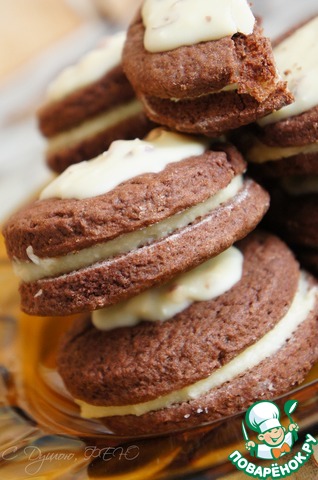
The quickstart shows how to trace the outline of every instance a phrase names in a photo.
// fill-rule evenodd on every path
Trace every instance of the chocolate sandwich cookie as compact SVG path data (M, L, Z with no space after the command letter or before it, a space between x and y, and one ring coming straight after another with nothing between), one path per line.
M93 158L107 149L112 141L119 139L133 139L137 137L142 138L153 126L143 113L141 104L136 98L134 92L123 71L121 64L121 56L126 34L120 33L106 39L94 50L85 55L79 62L63 71L49 86L45 102L38 112L39 127L44 136L48 138L48 145L46 155L48 165L56 172L63 172L69 165Z
M182 132L203 134L213 137L251 122L292 102L292 95L287 91L285 82L281 81L277 73L270 41L262 36L262 31L245 0L236 0L232 3L209 1L199 7L196 2L176 2L172 5L166 1L156 2L152 0L146 0L139 15L129 28L123 54L123 66L126 74L143 104L146 113L153 121Z
M318 90L317 85L318 63L318 15L309 21L288 33L274 49L275 58L282 77L288 82L288 86L295 98L295 102L262 119L251 129L243 135L242 146L247 159L255 165L255 169L262 175L268 177L279 177L289 175L318 175Z
M22 309L31 314L52 315L63 315L88 310L93 310L122 301L191 268L220 253L254 229L268 209L269 195L254 181L242 178L246 165L236 148L225 144L209 148L207 141L158 129L154 131L144 140L114 142L108 151L96 159L71 166L45 189L38 200L13 216L3 229L8 253L22 282L20 288Z
M242 256L241 270L235 280L226 285L224 283L229 274L240 268L237 262L237 253L224 260L229 250L213 260L218 260L212 268L212 280L209 283L215 286L218 282L213 281L213 268L218 268L217 277L223 286L219 292L205 298L195 295L203 290L199 276L206 275L207 268L204 263L198 276L191 271L187 273L188 279L175 278L160 292L160 302L165 303L157 317L147 321L147 310L152 317L156 317L154 308L159 288L117 306L117 312L112 307L92 314L95 327L89 318L76 321L62 340L58 354L58 368L66 386L81 408L81 415L88 418L102 418L108 427L118 434L136 435L186 428L238 413L260 398L270 400L301 382L318 357L318 283L312 277L300 271L297 263L287 246L274 236L260 232L254 233L237 245ZM185 291L194 292L191 302L175 309L173 302L181 302ZM122 316L132 323L120 329ZM160 314L170 309L171 316L163 319ZM108 324L115 316L115 323ZM207 278L201 279L204 286Z

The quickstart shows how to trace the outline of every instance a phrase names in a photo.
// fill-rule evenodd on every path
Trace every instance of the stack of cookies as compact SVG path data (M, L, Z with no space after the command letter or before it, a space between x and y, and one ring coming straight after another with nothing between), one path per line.
M143 137L153 126L143 113L141 104L136 98L133 90L122 69L121 62L122 52L127 33L121 32L111 37L105 38L96 49L86 54L78 63L67 68L49 85L45 101L38 111L38 121L41 132L49 140L46 155L48 166L54 171L59 173L65 170L69 165L93 158L107 149L112 142L117 139L133 139L137 137Z
M75 322L63 341L58 356L58 369L68 389L80 406L84 417L106 418L108 426L118 433L140 434L191 426L240 411L259 398L273 398L302 380L316 359L317 286L313 278L299 271L298 265L288 248L274 236L255 232L233 247L233 244L251 232L266 212L269 202L268 194L255 182L243 176L246 164L236 149L226 144L209 145L206 140L160 130L153 131L145 140L115 141L108 151L92 161L73 165L46 187L39 200L13 216L4 229L8 253L21 280L21 307L30 314L59 315L95 310L92 315Z
M72 165L43 190L39 199L15 214L5 225L4 232L8 254L19 277L22 310L35 315L65 315L83 313L62 339L57 356L57 369L85 418L100 418L116 433L134 435L163 432L194 426L240 412L257 400L274 398L302 381L317 358L318 283L314 278L302 271L288 247L274 235L254 230L269 208L269 195L262 187L245 175L246 163L236 148L215 136L243 125L291 102L292 97L277 73L268 41L264 39L245 0L195 2L198 20L189 39L187 26L194 8L194 1L177 2L146 0L141 13L130 28L124 50L123 65L149 117L176 130L215 137L192 136L162 128L153 129L144 140L116 140L97 158Z
M268 187L272 195L272 205L268 218L269 224L287 240L299 253L301 258L309 267L318 273L318 90L317 86L318 64L318 44L317 40L318 24L318 15L309 21L288 33L276 46L275 51L278 66L295 97L295 102L268 116L261 120L243 136L243 147L247 159L254 164L254 172Z

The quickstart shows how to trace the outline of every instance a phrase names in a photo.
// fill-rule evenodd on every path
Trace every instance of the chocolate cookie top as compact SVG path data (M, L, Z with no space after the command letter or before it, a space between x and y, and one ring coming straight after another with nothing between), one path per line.
M89 319L75 323L61 345L59 353L58 366L67 387L75 397L96 405L122 405L143 402L160 396L193 383L208 376L215 370L228 362L271 329L286 313L296 292L299 274L298 265L291 253L281 241L271 235L255 233L239 245L244 254L243 278L230 290L214 300L203 302L197 302L170 320L163 323L141 323L136 326L103 332L94 328Z
M177 48L173 50L159 53L152 53L145 50L143 42L145 30L140 14L129 28L123 54L123 66L126 73L135 90L140 94L158 97L164 99L187 99L218 92L224 88L235 85L240 93L247 93L260 102L267 98L276 87L278 79L270 41L262 37L260 27L256 25L252 35L237 34L232 37L228 36L215 40Z
M9 258L15 257L21 260L30 260L26 249L31 245L34 254L40 257L51 257L64 255L114 238L161 221L209 198L228 185L234 177L245 170L245 162L235 148L225 145L220 151L207 151L201 155L187 158L177 163L171 163L163 170L155 174L145 173L124 182L107 193L86 199L62 199L52 198L36 201L11 217L4 228L4 234Z

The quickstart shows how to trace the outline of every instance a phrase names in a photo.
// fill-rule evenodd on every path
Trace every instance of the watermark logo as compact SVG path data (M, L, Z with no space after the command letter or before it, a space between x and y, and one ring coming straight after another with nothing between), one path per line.
M297 407L298 403L296 400L288 400L284 406L284 411L289 420L288 430L280 423L280 411L275 403L268 401L260 401L253 404L247 411L245 417L245 422L242 420L242 431L245 442L245 447L252 457L259 459L273 460L274 462L285 455L291 453L294 444L298 439L298 434L299 426L293 420L291 415ZM300 469L309 459L313 453L313 445L317 444L316 439L307 433L306 439L299 452L288 461L281 465L274 463L269 467L258 466L244 457L239 451L232 452L228 458L237 469L243 471L248 475L252 477L261 479L272 478L285 478ZM250 440L245 424L246 423L249 429L257 433L257 442Z
M298 425L294 423L290 415L296 409L298 402L294 401L286 402L284 409L290 421L287 434L285 429L280 422L280 413L279 409L273 402L267 401L260 401L251 406L247 411L245 418L247 424L250 429L258 433L257 439L261 442L256 444L248 438L247 432L243 420L242 425L243 435L246 442L246 448L252 456L263 459L277 459L290 452L293 445L298 438L297 432L299 429Z
M36 445L28 445L21 451L18 446L12 446L4 450L0 454L0 462L3 461L7 462L12 461L24 465L25 474L31 477L53 471L55 471L62 462L73 463L81 462L81 458L75 452L64 452L57 450L48 451L48 449L43 450ZM106 447L101 448L94 446L86 446L83 452L83 457L88 463L97 459L104 462L119 461L133 461L138 458L140 454L140 450L138 445L130 445L126 446Z

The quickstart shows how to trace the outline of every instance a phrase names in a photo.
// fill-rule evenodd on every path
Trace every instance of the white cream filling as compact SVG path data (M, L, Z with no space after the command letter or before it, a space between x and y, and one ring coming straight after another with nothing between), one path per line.
M204 202L189 208L162 221L140 230L125 234L107 242L83 249L77 252L68 254L64 256L51 258L41 258L34 255L32 246L27 247L27 254L32 262L22 262L17 259L13 261L13 268L16 274L23 282L32 282L46 277L50 277L71 272L111 258L117 255L126 253L144 245L155 242L172 234L175 230L186 227L198 218L205 216L222 204L231 199L239 192L243 185L243 177L240 175L233 178L229 185L225 188L221 190Z
M112 127L129 118L143 111L142 104L137 100L135 99L130 102L115 107L86 121L71 129L58 134L50 138L48 141L47 154L53 154L63 149L72 147L84 141L85 140L95 136L107 129Z
M281 181L282 188L289 194L293 196L297 196L309 194L318 194L318 175L311 175L313 176L307 175L309 176L296 176L283 178Z
M261 126L276 122L302 113L314 107L318 104L318 88L317 84L318 72L318 43L317 39L318 25L318 16L297 30L277 46L274 50L275 60L283 80L287 81L288 87L295 97L295 102L269 115L258 121Z
M53 198L70 198L83 199L97 196L110 191L120 184L139 175L147 173L157 173L163 170L168 164L181 161L192 156L202 155L208 149L208 140L167 131L160 128L151 131L144 140L137 139L133 140L118 140L113 142L107 151L94 159L76 164L69 167L42 191L40 199Z
M318 142L310 144L304 146L290 147L283 147L269 146L263 143L258 139L255 136L252 141L252 146L248 151L246 155L247 160L254 163L264 163L268 161L277 161L283 158L287 158L301 154L314 153L318 153Z
M145 49L151 52L159 52L171 50L186 45L191 45L206 41L215 40L240 32L247 35L252 34L255 21L247 0L184 0L180 1L172 0L145 0L142 9L142 17L145 28L144 43Z
M158 398L145 402L134 405L114 406L97 406L89 404L81 400L75 400L77 404L81 407L81 416L87 418L96 418L114 416L134 415L139 416L149 412L166 408L172 405L190 401L206 394L211 390L231 380L256 366L267 358L276 354L292 336L296 330L308 317L314 307L317 300L318 289L315 287L310 287L304 274L301 274L297 292L287 313L275 326L271 331L267 333L259 340L241 353L227 364L217 370L208 377L184 388Z
M60 100L77 90L90 84L98 80L115 67L121 63L121 59L123 48L126 38L126 32L120 32L110 37L106 37L103 41L97 48L83 56L77 64L70 66L61 72L61 74L49 85L46 98L48 103Z
M170 98L170 101L177 103L180 101L187 100L191 100L200 98L205 97L209 97L210 95L217 94L221 92L234 91L238 90L238 83L234 83L226 86L221 89L202 94L195 97L172 98Z
M193 302L210 300L230 290L242 277L243 263L243 255L237 248L231 247L224 252L186 273L181 274L163 286L152 288L122 303L93 312L92 321L95 327L101 330L109 330L120 327L133 326L144 320L156 322L169 320L177 314L189 307Z

